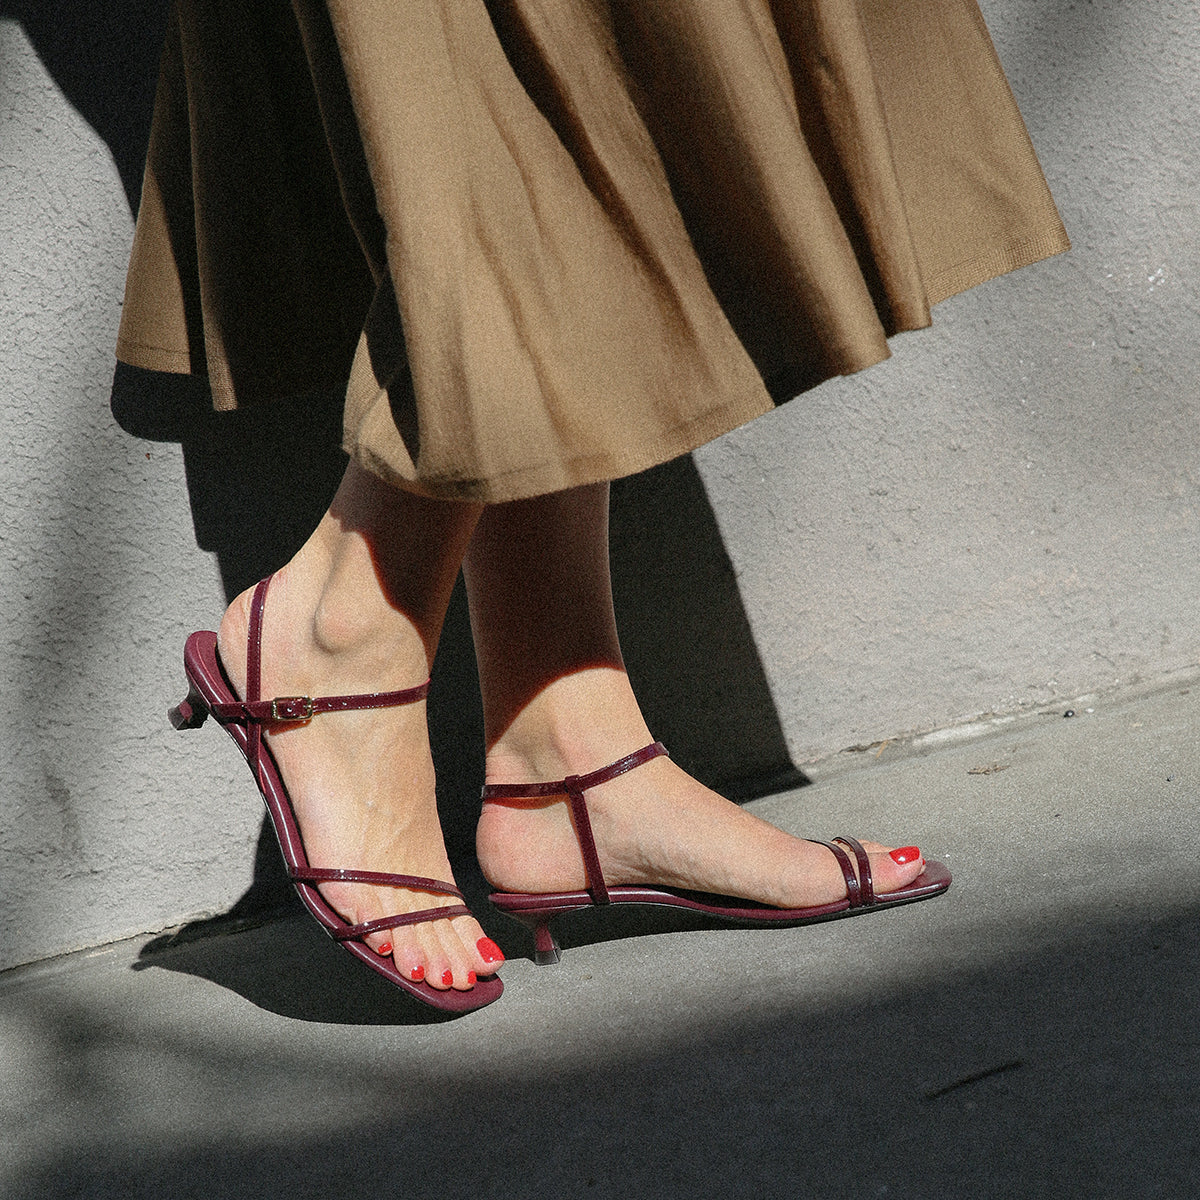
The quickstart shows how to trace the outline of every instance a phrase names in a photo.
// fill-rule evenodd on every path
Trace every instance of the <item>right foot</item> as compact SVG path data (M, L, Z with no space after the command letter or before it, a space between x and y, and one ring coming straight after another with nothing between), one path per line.
M323 714L306 724L281 727L263 733L286 784L310 866L382 871L453 882L437 814L424 701L390 708ZM263 630L261 696L323 696L367 693L417 686L427 678L427 660L420 640L403 616L388 608L368 614L360 602L349 619L334 609L325 590L306 573L287 567L274 577L267 599ZM477 977L494 975L504 957L472 917L460 916L375 932L362 939L374 952L390 955L403 976L439 989L470 990ZM408 889L351 883L322 883L317 885L325 900L350 924L460 903L455 897ZM252 589L233 600L217 632L221 662L238 696L245 696L247 647Z
M608 885L643 884L673 887L746 899L780 908L805 908L846 898L846 883L836 859L825 846L791 836L703 786L667 757L659 757L587 792L585 797L602 871ZM651 742L622 671L587 671L560 679L546 688L487 754L488 783L524 783L592 772ZM565 795L540 801L502 800L485 804L477 832L477 856L485 877L497 890L532 893L583 889L589 882ZM862 842L870 857L874 890L881 896L909 885L923 870L923 859L873 842ZM560 728L584 714L570 737L554 736L556 713L570 714Z

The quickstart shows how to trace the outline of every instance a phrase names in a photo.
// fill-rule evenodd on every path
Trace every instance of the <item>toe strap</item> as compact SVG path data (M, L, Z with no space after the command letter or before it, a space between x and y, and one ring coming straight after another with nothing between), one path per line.
M842 871L846 886L850 909L870 906L876 903L868 855L863 846L855 839L848 837L838 837L832 842L816 839L806 839L831 851ZM857 873L849 855L842 848L843 844L853 852L858 869Z
M410 889L455 897L464 901L463 893L453 884L431 878L355 869L321 868L306 866L289 867L289 875L293 881L300 883L342 882L359 883ZM473 915L465 904L454 904L388 916L353 925L327 926L332 937L338 941L356 940L375 932L436 920Z
M320 868L305 866L289 867L288 875L293 881L308 882L341 882L362 883L411 889L452 896L465 900L462 892L452 884L430 878L354 869Z
M463 905L451 905L385 917L331 931L332 937L338 941L356 940L375 932L393 929L425 922L472 915L470 909Z
M860 890L860 905L869 906L875 903L876 899L873 889L873 882L869 856L860 842L853 837L836 837L834 841L846 846L854 853L858 868L858 879Z

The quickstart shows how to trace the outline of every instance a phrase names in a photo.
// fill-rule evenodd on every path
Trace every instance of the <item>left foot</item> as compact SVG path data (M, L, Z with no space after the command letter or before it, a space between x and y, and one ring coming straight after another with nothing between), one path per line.
M423 701L401 706L324 714L307 724L270 728L263 734L286 785L309 863L321 867L349 867L453 882L438 820ZM275 574L268 597L262 639L262 696L358 694L420 682L427 669L424 652L401 621L380 624L331 637L330 604L322 612L302 561ZM504 958L472 917L458 916L373 932L362 939L374 952L391 957L401 974L439 990L470 990L478 978L493 975ZM454 896L364 883L324 882L316 886L327 902L350 924L459 904ZM218 642L222 663L237 694L244 697L251 589L231 603L219 627Z

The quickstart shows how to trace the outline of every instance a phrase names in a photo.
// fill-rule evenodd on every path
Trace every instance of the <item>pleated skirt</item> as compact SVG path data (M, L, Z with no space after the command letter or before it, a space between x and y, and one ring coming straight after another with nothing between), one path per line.
M679 455L824 381L885 359L890 335L928 325L932 304L994 276L1066 249L1067 237L974 0L247 0L176 0L167 37L118 343L118 358L141 368L206 374L218 409L345 388L345 449L388 482L434 497L499 502L623 476Z

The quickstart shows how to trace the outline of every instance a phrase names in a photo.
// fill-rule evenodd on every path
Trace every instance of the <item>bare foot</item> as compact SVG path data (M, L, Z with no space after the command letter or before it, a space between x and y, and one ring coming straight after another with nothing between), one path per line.
M732 896L780 907L809 907L846 898L846 879L829 849L789 835L706 788L665 757L657 758L585 793L603 874L608 884L655 884ZM611 734L611 723L597 725L575 742L549 733L550 720L537 724L557 702L546 693L566 692L557 699L577 715L611 682L624 687L620 672L589 671L554 682L488 753L488 783L521 783L555 779L596 770L652 741L644 726ZM486 878L499 890L525 892L573 891L587 886L585 867L565 798L542 801L489 802L484 808L477 833L478 858ZM869 853L874 890L881 895L911 884L924 867L920 857L898 864L882 844L863 842Z
M428 743L424 702L384 709L324 714L306 724L279 728L264 735L287 785L310 865L399 873L453 882L436 811L433 768ZM406 688L425 682L427 671L425 652L411 627L361 603L340 611L307 572L286 568L274 577L266 602L263 637L262 696L341 695ZM439 989L469 990L477 976L493 975L504 958L473 918L456 917L376 932L363 939L375 952L391 953L401 974ZM456 898L432 893L362 884L322 883L318 888L329 904L352 924L394 915L460 903ZM221 622L217 641L222 662L238 695L244 695L251 590L235 599Z

